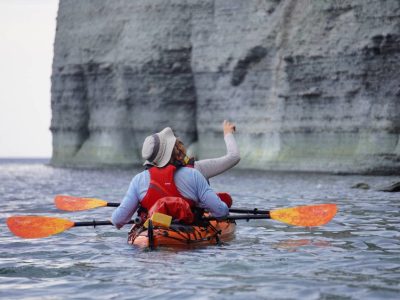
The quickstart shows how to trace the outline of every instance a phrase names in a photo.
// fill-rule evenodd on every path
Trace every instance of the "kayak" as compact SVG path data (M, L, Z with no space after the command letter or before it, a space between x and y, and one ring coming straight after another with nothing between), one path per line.
M134 245L143 248L155 249L159 247L182 248L189 248L198 246L213 245L217 245L222 242L226 242L232 239L234 235L236 224L234 220L213 221L200 225L172 224L168 227L160 226L154 226L150 223L147 229L144 226L134 225L128 235L128 244Z

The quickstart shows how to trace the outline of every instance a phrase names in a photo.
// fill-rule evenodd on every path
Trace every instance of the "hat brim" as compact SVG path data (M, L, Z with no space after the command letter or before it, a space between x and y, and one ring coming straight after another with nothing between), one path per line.
M161 160L157 163L157 167L163 167L168 164L169 160L170 161L173 150L175 146L176 141L176 137L174 135L173 137L169 137L167 138L167 142L163 153L162 156Z
M171 158L172 153L175 146L176 140L176 138L171 128L168 127L156 134L159 136L160 140L160 148L158 153L153 162L146 160L143 165L150 165L155 166L160 168L165 166L166 165L167 165Z

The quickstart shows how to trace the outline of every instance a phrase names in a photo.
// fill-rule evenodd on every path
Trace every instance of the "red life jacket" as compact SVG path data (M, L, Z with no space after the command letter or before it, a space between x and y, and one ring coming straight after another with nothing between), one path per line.
M150 182L148 190L145 196L140 203L141 207L147 210L149 214L148 218L155 212L160 212L171 215L174 219L188 223L192 222L194 217L191 208L195 208L195 202L182 196L178 190L174 181L174 176L176 169L176 167L172 165L168 165L162 168L153 167L149 169L150 177Z

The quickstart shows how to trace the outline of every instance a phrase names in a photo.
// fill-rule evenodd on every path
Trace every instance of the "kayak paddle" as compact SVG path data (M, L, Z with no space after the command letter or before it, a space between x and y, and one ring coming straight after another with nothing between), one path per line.
M321 205L302 206L272 210L263 215L241 215L237 216L231 215L223 218L205 217L204 220L234 220L269 219L273 219L290 225L301 226L318 226L326 224L333 218L337 211L337 206L334 204L319 204ZM75 222L65 219L53 217L37 216L15 216L7 218L7 225L12 233L17 236L24 238L39 238L46 237L63 232L73 227L84 226L89 226L112 225L111 221L103 221ZM136 220L131 220L128 224L133 224Z
M65 231L73 227L86 226L92 226L94 227L104 225L114 225L109 221L94 221L96 220L85 222L74 222L70 220L55 217L39 216L13 216L8 218L7 219L7 225L13 234L22 238L41 238L46 237L60 233ZM134 223L134 219L128 223L130 224Z
M289 208L276 209L268 211L264 214L256 215L250 215L228 216L222 219L238 220L242 219L246 220L255 219L271 219L285 223L290 225L307 227L320 226L325 224L329 222L335 215L337 211L337 204L316 204L318 205L300 206ZM210 216L209 220L216 219L211 217Z
M78 211L87 210L95 208L108 206L111 207L118 207L120 203L111 203L104 200L99 199L95 198L85 198L77 197L66 195L57 195L54 199L55 204L58 209L66 211Z
M108 202L104 200L93 198L78 197L66 195L57 195L54 200L56 207L61 210L68 211L79 211L92 209L102 207L118 207L121 203L112 202ZM228 212L235 213L256 214L260 214L262 215L267 214L271 211L267 210L260 210L256 208L252 209L242 208L230 208Z

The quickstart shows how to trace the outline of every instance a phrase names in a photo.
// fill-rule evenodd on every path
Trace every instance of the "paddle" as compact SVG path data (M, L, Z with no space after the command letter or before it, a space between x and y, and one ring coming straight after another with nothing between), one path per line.
M95 198L87 198L77 197L65 195L57 195L54 200L56 207L61 210L70 211L78 211L87 210L95 208L108 206L111 207L118 207L120 203L111 203L104 200L99 199Z
M24 238L41 238L46 237L60 233L65 231L73 227L85 226L89 226L114 225L109 221L94 221L96 220L85 222L75 222L65 219L55 217L39 216L14 216L7 218L7 225L12 233L17 236ZM128 223L130 224L134 223L134 219Z
M271 219L285 223L290 225L299 226L310 227L323 225L329 222L335 215L337 211L337 207L336 204L316 204L318 205L300 206L290 208L274 209L276 210L265 211L265 214L261 215L250 215L228 216L224 218L227 219L238 220L242 219L246 220L255 219ZM215 219L217 218L209 218L209 220Z
M333 218L337 211L336 204L319 204L321 205L302 206L272 210L263 215L249 215L229 216L222 218L209 217L203 218L206 220L236 220L267 219L272 219L295 226L319 226L327 223ZM73 227L84 226L89 226L112 225L111 221L103 221L75 222L65 219L53 217L35 216L15 216L7 218L7 225L12 233L17 236L24 238L40 238L45 237L63 232ZM135 223L132 219L129 224Z
M65 195L57 195L54 200L56 207L61 210L68 211L79 211L92 209L106 206L111 207L118 207L120 203L107 202L107 201L95 198L87 198L77 197ZM258 214L266 214L270 212L267 210L250 209L230 208L229 211L235 213Z

